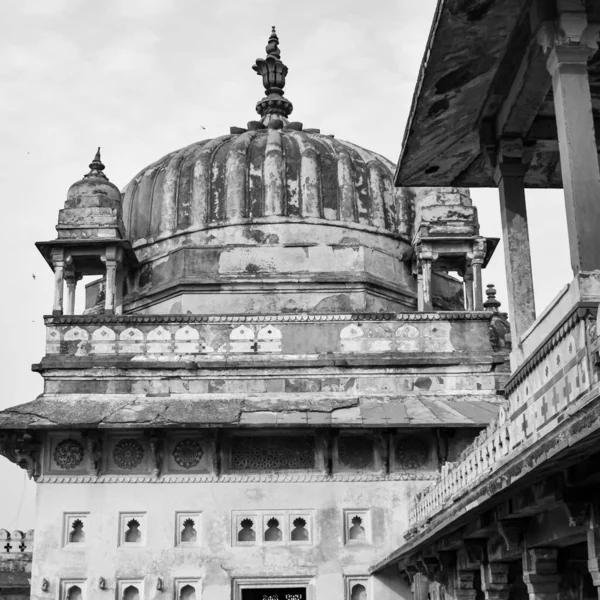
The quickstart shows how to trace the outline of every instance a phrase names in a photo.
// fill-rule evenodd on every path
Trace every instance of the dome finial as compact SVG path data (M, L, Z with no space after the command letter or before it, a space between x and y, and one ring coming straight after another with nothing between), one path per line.
M285 79L289 69L281 60L281 52L279 48L279 41L274 25L266 47L267 58L263 59L258 58L252 68L262 77L265 90L267 96L257 103L256 109L265 124L276 118L287 122L287 118L293 109L292 103L283 97L284 93Z
M89 165L90 171L85 177L90 177L92 176L97 177L101 177L106 178L106 176L103 172L106 166L101 162L100 146L98 149L93 160Z

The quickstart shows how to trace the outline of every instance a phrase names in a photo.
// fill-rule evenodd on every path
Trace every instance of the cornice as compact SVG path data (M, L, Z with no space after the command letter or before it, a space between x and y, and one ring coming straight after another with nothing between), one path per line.
M104 475L97 477L89 475L73 476L55 476L49 475L41 476L37 479L37 483L51 483L55 484L66 483L100 484L105 483L152 483L156 484L167 483L247 483L251 482L284 483L320 482L325 483L352 482L422 481L431 481L436 479L438 475L437 471L427 472L414 471L389 474L337 474L333 475L317 474L227 474L218 476L210 475L168 475L157 477L146 475Z
M490 320L494 313L487 311L463 311L459 312L409 313L357 313L335 314L288 314L266 315L144 315L140 314L122 315L81 315L59 316L44 316L45 325L53 325L138 324L220 323L258 323L291 322L384 321L419 321L423 322L450 321Z

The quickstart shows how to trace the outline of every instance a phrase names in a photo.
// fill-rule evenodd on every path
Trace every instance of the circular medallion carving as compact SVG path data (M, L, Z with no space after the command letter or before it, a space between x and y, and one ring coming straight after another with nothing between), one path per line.
M185 469L189 469L195 467L200 461L203 455L202 448L198 442L190 438L186 438L178 442L173 451L173 457L176 463L181 467Z
M54 453L54 461L61 469L74 469L82 463L84 455L84 448L79 442L72 439L67 439L60 442L56 447Z
M400 469L406 470L409 469L417 469L423 467L427 462L429 455L429 447L426 441L416 436L403 436L396 442L395 457L396 463Z
M364 437L358 436L340 436L338 440L338 456L340 461L343 465L352 469L365 469L372 466L373 460L373 446L372 441Z
M137 440L128 438L120 440L114 447L113 452L113 458L114 462L119 468L126 469L132 469L138 466L142 461L144 455L144 451L142 445Z

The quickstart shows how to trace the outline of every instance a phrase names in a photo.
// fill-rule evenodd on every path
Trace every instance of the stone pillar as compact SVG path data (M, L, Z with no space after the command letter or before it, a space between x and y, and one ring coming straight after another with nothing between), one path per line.
M464 299L464 306L466 311L474 311L473 292L473 273L471 267L468 267L465 272L463 277Z
M510 590L508 580L509 564L501 562L491 562L485 565L481 565L481 579L482 591L484 592L486 600L508 600Z
M430 581L427 577L420 573L416 573L413 578L412 586L413 596L413 600L428 600L429 594Z
M61 252L60 254L53 254L52 258L52 262L54 273L55 284L53 308L52 314L56 316L61 316L63 313L64 278L64 269L65 267L64 256Z
M593 583L597 590L599 600L600 600L600 498L596 497L592 505L591 516L587 533L588 561L588 569L592 578Z
M417 308L419 312L424 312L423 297L423 277L422 272L417 272L417 304L418 304Z
M554 548L536 548L534 549L526 549L523 554L523 580L527 587L530 600L559 600L559 584L561 577L558 572L557 563L558 550Z
M524 179L526 168L522 163L511 163L501 162L496 169L495 178L500 192L500 207L502 226L506 276L508 292L510 322L514 335L514 339L517 344L521 336L535 320L535 307L530 246L525 196Z
M474 586L475 578L475 571L471 570L466 570L458 568L456 571L453 585L452 596L454 600L475 600L477 595L477 591Z
M66 281L67 290L66 307L65 314L70 315L75 315L75 307L76 293L77 281L82 277L78 277L72 273L70 273L64 277L64 281Z
M600 268L600 246L598 239L600 228L600 175L587 66L588 59L597 49L598 31L594 25L588 25L584 3L573 0L557 0L559 19L555 30L544 37L538 36L546 46L551 48L546 66L552 77L562 176L565 197L567 221L572 269L575 274Z
M473 307L475 311L479 311L483 310L483 306L482 275L483 260L476 260L478 259L472 261L473 282L472 283Z
M114 300L115 296L116 278L117 263L114 260L106 259L106 279L105 302L105 314L113 314L114 312L115 301Z
M125 273L122 267L117 269L115 281L115 295L114 300L115 304L114 308L114 312L117 316L123 314L123 286L125 277Z
M432 261L429 259L425 259L421 261L422 277L422 307L423 312L429 312L433 311L432 293L431 289L432 275Z

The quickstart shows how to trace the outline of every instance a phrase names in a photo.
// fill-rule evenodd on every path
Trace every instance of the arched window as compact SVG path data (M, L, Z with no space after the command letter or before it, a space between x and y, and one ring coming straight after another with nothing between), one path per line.
M127 528L124 539L128 543L137 543L141 541L141 536L140 525L139 521L135 519L131 519L127 524Z
M351 596L351 600L367 600L367 595L365 587L361 584L357 584L352 587Z
M123 595L123 599L121 600L140 600L140 596L138 588L136 586L130 585L124 589Z
M352 520L352 526L349 531L349 540L364 540L366 537L366 533L364 528L362 524L363 522L361 517L355 516Z
M82 519L75 519L72 523L72 528L69 534L69 543L84 543L85 539L84 525Z
M265 532L264 539L268 542L276 542L282 540L282 532L279 526L279 521L275 518L270 518L267 523L268 528Z
M66 600L82 600L82 591L80 587L76 585L72 585L68 590L66 596Z
M183 528L181 532L181 542L197 542L197 532L195 528L195 523L193 519L189 518L183 522Z
M254 542L256 539L256 533L253 528L254 524L252 519L246 518L241 521L242 529L238 533L238 541L243 542Z
M188 584L181 588L179 596L179 600L196 600L196 591L193 586Z
M300 517L294 520L293 523L294 528L291 533L291 541L309 541L309 533L306 527L306 520Z

